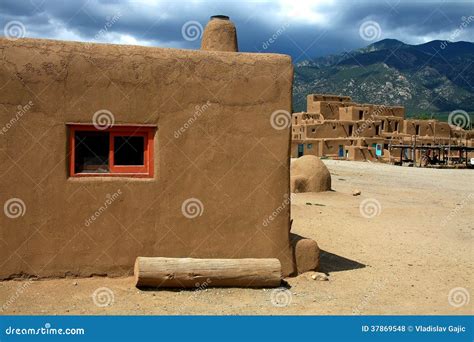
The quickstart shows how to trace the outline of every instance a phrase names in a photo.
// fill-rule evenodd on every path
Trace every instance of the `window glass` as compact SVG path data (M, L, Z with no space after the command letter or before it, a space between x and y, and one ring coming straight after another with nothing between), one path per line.
M109 134L102 132L78 131L75 134L75 173L105 173L109 172Z
M145 145L144 136L114 136L114 165L144 165L144 147Z

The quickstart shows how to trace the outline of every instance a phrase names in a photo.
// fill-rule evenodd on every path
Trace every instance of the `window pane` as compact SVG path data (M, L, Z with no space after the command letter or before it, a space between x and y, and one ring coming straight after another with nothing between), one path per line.
M103 132L83 132L79 131L75 133L75 173L105 173L109 172L109 133Z
M145 142L143 136L115 136L114 139L114 165L144 165L144 148Z

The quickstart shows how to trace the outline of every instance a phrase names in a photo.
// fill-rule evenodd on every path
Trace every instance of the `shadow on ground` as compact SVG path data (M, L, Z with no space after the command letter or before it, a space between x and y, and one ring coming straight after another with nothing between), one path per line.
M318 271L320 272L327 273L343 271L364 268L366 267L366 265L350 259L322 250L320 252L320 265Z

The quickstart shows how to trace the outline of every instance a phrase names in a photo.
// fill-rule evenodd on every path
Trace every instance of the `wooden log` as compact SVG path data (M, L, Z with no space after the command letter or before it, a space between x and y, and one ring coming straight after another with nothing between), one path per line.
M281 281L281 262L277 259L254 259L250 258L240 259L206 259L184 258L149 257L137 257L134 268L135 284L138 287L161 287L190 288L223 287L276 287L280 285Z

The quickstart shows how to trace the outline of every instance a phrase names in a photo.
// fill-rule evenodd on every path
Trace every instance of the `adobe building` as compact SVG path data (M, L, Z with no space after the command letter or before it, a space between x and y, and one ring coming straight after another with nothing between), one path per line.
M136 256L214 258L279 258L284 277L296 270L290 239L289 170L290 128L273 129L270 118L276 110L291 111L293 70L290 57L283 54L238 53L235 27L226 17L215 17L204 34L203 48L199 51L135 46L93 44L36 39L0 40L0 119L0 195L3 211L0 216L0 279L27 276L45 277L131 274Z
M472 132L435 120L419 120L405 119L405 112L404 107L354 103L349 96L310 94L307 98L307 112L293 113L292 118L292 142L291 153L292 157L299 157L303 155L313 155L321 157L362 161L368 160L395 163L410 161L416 165L421 165L430 155L442 164L453 164L468 163L469 159L474 157L474 141Z

